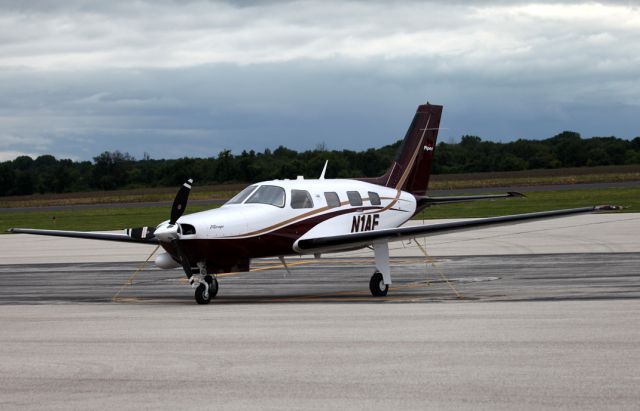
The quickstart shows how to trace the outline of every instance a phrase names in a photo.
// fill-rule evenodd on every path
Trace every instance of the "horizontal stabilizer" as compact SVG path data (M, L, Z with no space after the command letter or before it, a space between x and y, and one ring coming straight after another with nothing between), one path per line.
M523 194L518 192L507 192L509 193L499 194L476 195L468 196L444 196L440 197L424 196L416 196L417 202L417 207L419 210L432 205L456 203L480 200L519 197L527 197Z

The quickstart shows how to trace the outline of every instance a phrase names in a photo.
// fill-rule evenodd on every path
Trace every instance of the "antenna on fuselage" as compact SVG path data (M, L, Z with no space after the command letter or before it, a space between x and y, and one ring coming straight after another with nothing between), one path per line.
M323 169L319 178L319 180L324 180L325 178L325 173L327 168L328 162L328 160L326 160L324 165Z

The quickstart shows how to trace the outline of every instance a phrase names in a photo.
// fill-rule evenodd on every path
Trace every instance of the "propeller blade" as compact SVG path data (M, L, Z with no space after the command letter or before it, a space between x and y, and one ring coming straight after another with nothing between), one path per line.
M155 227L136 227L132 228L126 228L126 234L130 237L134 239L142 239L147 240L155 237L154 235Z
M171 211L170 221L169 224L172 225L176 223L177 219L179 219L185 211L190 191L193 183L193 179L188 179L180 188L175 198Z
M188 279L191 279L193 272L192 268L188 260L188 258L182 249L177 239L175 239L171 241L172 246L173 245L177 252L184 271L187 276Z

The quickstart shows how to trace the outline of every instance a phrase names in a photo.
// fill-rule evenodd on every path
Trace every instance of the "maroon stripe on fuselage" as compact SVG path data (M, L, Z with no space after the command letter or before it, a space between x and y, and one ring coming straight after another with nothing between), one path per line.
M238 266L240 261L244 261L248 259L296 254L293 250L293 243L317 225L331 218L345 214L362 212L382 208L370 206L338 210L295 222L287 226L275 230L271 232L250 237L238 238L198 239L179 240L181 246L193 266L200 261L205 261L209 272L215 273L232 271L232 267ZM161 243L162 247L173 256L177 257L177 252L170 243Z

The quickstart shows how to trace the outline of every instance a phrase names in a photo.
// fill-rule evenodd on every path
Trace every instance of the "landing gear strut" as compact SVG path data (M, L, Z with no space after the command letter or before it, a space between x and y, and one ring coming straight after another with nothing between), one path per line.
M369 285L372 296L386 296L388 291L388 285L384 283L383 275L379 271L375 271L370 280L370 284Z
M379 242L373 244L374 253L376 270L372 276L369 285L372 296L382 297L387 295L388 289L391 282L391 276L389 264L389 255L388 242Z

